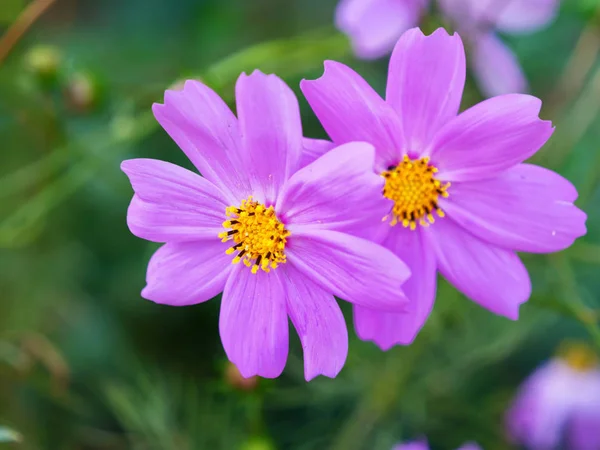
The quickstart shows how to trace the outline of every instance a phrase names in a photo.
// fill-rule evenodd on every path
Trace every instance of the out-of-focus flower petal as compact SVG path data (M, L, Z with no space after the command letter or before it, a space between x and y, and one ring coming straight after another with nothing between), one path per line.
M267 204L274 203L280 188L297 168L302 154L302 130L299 106L295 93L276 75L266 75L257 70L250 75L242 74L236 84L236 101L240 132L244 150L243 158L245 162L244 167L249 176L253 189L252 193L256 200Z
M200 303L208 300L222 292L231 269L231 256L224 254L227 246L216 237L211 241L171 243L165 244L154 253L148 265L146 281L147 285L142 292L142 296L157 303L166 304L173 306L184 306Z
M134 235L155 242L195 241L205 239L216 239L217 235L223 231L222 223L225 218L225 209L228 205L224 199L224 194L209 181L192 172L170 163L151 159L135 159L123 161L121 168L128 176L135 193L129 208L127 218L128 226Z
M390 251L372 242L340 232L302 227L296 227L289 238L287 250L288 263L295 265L305 275L322 286L327 291L347 301L363 306L397 312L405 310L407 300L401 289L403 282L411 275L408 267Z
M390 61L386 97L386 101L393 106L402 121L404 138L403 153L413 157L420 156L440 128L457 115L461 100L465 81L466 68L464 47L458 33L451 36L441 27L429 36L425 36L418 27L405 32L396 45Z
M432 162L440 170L436 178L446 181L470 181L490 178L532 156L546 143L553 131L551 122L541 120L538 116L541 106L541 101L533 96L518 94L510 94L486 100L470 108L451 121L436 135L430 150Z
M250 269L242 264L237 264L231 271L223 292L219 323L219 328L222 342L229 360L237 366L241 374L246 378L256 375L268 378L275 378L281 374L287 359L289 343L288 336L288 322L286 310L286 294L281 275L276 269L268 273L259 270L256 274L251 273Z
M343 314L332 294L328 293L297 270L293 265L286 264L281 267L286 288L287 309L291 320L298 334L303 347L305 379L309 381L320 374L332 378L336 377L345 363L348 351L348 336L347 329Z
M598 400L598 392L600 388L600 376L597 370L591 371L579 371L575 370L560 360L552 360L535 371L523 384L519 390L514 403L507 413L507 426L512 439L531 448L538 449L555 448L560 442L567 423L574 413Z
M305 167L307 165L311 163L332 149L337 145L332 142L327 140L318 139L304 138L303 141L303 150L302 155L300 161L299 168Z
M481 450L481 447L475 443L470 442L464 444L456 450Z
M559 8L560 0L511 0L501 7L495 21L496 27L501 31L507 33L531 33L548 25L555 17Z
M518 318L519 306L528 300L531 293L531 284L527 270L518 257L514 252L497 247L472 235L448 218L443 218L424 231L427 235L428 239L435 251L439 271L459 290L472 300L494 313L514 320Z
M314 81L302 80L301 89L319 120L333 141L338 145L349 142L357 141L368 142L376 147L376 171L380 172L392 164L397 164L401 157L401 123L396 113L368 84L361 76L345 65L334 61L325 61L325 71L322 77Z
M486 34L475 34L472 40L473 43L471 57L471 64L478 84L483 94L490 97L513 93L523 93L527 92L527 81L516 56L496 35L492 33Z
M406 313L395 313L383 312L354 305L354 323L357 335L360 339L374 342L383 350L387 350L396 344L407 345L411 343L426 321L433 307L436 288L436 273L435 256L433 251L424 240L420 228L414 231L398 226L392 229L383 245L397 255L407 264L411 271L411 277L403 284L403 289L409 301Z
M521 164L500 174L496 178L474 182L460 182L451 184L451 197L440 200L440 206L453 219L470 232L484 240L505 248L523 252L542 253L559 251L568 247L579 237L586 233L586 214L571 203L577 196L575 188L570 182L554 172L538 166L527 164Z
M373 146L367 143L353 142L335 148L304 168L295 173L285 185L282 191L276 207L292 232L295 226L308 226L317 228L350 232L355 235L370 237L372 229L381 227L382 219L391 209L391 202L381 195L384 182L383 178L373 172L375 153Z
M412 27L416 26L424 9L427 5L428 0L341 0L336 11L336 26L350 37L354 51L358 57L368 59L382 57L389 53L403 32Z
M403 443L398 445L394 446L392 450L429 450L429 447L427 441L423 440L421 441L415 441Z
M241 144L237 120L229 108L215 92L198 81L187 80L183 90L169 90L165 92L164 104L154 104L152 109L157 120L202 174L206 178L221 189L227 195L230 202L245 198L250 194L250 187L241 156Z

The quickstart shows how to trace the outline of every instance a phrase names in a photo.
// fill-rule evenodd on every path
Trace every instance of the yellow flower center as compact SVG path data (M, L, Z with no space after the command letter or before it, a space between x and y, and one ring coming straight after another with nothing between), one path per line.
M598 357L594 351L586 344L579 342L563 342L558 349L558 356L568 365L574 370L581 372L589 371L598 365Z
M287 239L290 233L276 216L273 206L267 207L253 200L251 195L248 199L242 201L239 207L231 206L226 209L227 220L222 224L227 231L223 232L218 235L223 242L232 241L234 245L226 250L227 255L237 252L231 263L236 264L242 261L247 267L251 267L251 272L256 274L260 268L266 272L278 267L278 264L287 262L284 251Z
M425 227L434 222L434 211L440 217L444 217L444 212L438 207L438 200L440 196L445 198L449 196L447 191L450 186L450 182L442 183L433 176L439 170L429 163L429 157L413 160L405 155L400 163L396 166L391 166L381 174L385 179L383 196L394 201L394 205L390 214L382 220L389 220L391 226L401 223L404 227L408 227L412 230L416 229L417 223Z

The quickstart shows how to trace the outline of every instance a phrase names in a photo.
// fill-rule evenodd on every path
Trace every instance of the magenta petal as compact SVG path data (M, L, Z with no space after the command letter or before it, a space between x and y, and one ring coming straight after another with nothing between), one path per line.
M392 450L429 450L429 446L427 442L428 441L422 440L420 441L413 441L400 444L394 446Z
M277 378L283 371L288 355L288 323L286 307L285 289L280 275L276 269L268 273L261 271L253 275L249 268L240 263L233 268L225 286L223 294L219 322L220 335L227 356L245 378L257 375L267 378Z
M428 318L434 303L436 287L436 273L435 256L432 249L428 246L420 229L413 231L398 226L392 229L383 245L397 255L407 264L411 271L411 277L403 284L403 289L409 301L406 313L391 313L378 311L357 306L354 307L354 323L356 332L360 339L374 342L383 350L387 350L396 345L408 345L412 342Z
M305 377L308 382L319 374L332 378L336 377L344 365L348 351L348 334L343 314L332 294L328 293L309 279L290 264L286 264L280 267L284 274L287 292L287 310L301 341L304 354L304 367Z
M590 403L583 408L574 412L573 417L571 418L568 443L570 443L570 448L576 450L596 450L600 448L600 399L596 390L595 400L590 399Z
M287 250L289 263L296 267L309 278L319 284L327 291L347 301L362 306L390 311L404 311L407 300L401 289L402 283L409 277L410 272L406 265L390 251L370 241L335 231L297 227L289 238Z
M381 171L391 164L397 164L401 157L401 126L399 118L395 112L368 84L361 76L345 65L334 61L325 61L325 71L322 77L313 81L303 80L300 86L311 107L330 137L337 145L354 141L360 141L367 142L375 146L377 171Z
M336 24L339 29L350 36L353 48L358 57L368 59L382 57L391 51L394 45L403 32L412 27L416 26L427 2L426 0L343 0L339 3L336 13Z
M165 244L156 251L150 260L146 277L147 285L142 292L142 296L157 303L175 306L183 306L195 304L207 301L223 291L231 266L231 256L224 253L228 246L216 238L212 241L171 243Z
M254 195L259 202L273 203L280 188L290 175L297 169L302 152L302 130L299 106L295 93L276 75L266 75L257 70L249 76L242 74L238 79L236 86L236 97L237 111L244 149L245 167L250 177Z
M304 226L349 232L366 237L373 235L373 229L381 227L382 219L391 209L392 203L381 195L384 179L373 172L375 153L371 144L355 142L337 147L304 168L295 173L285 185L277 202L276 210L281 212L289 230L293 233L296 226Z
M246 198L250 193L250 187L240 155L241 143L237 120L229 108L215 92L200 82L188 80L182 91L166 90L164 104L154 104L152 109L157 120L202 174L206 178L226 193L231 202Z
M514 320L518 318L519 306L528 300L531 293L531 285L528 273L518 256L514 252L502 249L480 240L467 232L448 218L437 221L427 232L428 239L435 251L438 268L445 278L468 297L485 308L496 314L504 316Z
M546 143L553 131L552 122L540 120L538 116L542 101L532 96L520 94L510 94L486 100L470 108L451 121L436 135L431 148L431 158L439 170L438 178L447 181L470 181L490 178L532 156Z
M473 69L478 84L483 94L489 97L497 96L512 93L523 93L527 91L527 81L524 75L516 55L493 33L475 35L473 46L471 55Z
M458 34L450 36L442 27L429 36L425 36L418 27L405 32L396 45L390 61L386 100L398 113L403 123L404 141L404 154L420 155L431 141L436 132L451 119L455 117L459 109L465 81L466 72L465 53L462 41Z
M302 155L300 161L299 168L305 167L307 165L311 163L332 149L336 146L333 142L327 140L304 138L303 141L303 148Z
M124 161L120 167L128 176L135 192L127 216L128 226L134 235L154 242L193 241L204 239L216 239L218 234L223 231L222 223L225 218L225 209L228 205L224 199L224 194L209 181L192 172L170 163L151 159L133 159Z
M492 179L475 182L453 183L451 187L451 197L439 203L452 219L477 236L498 246L518 251L541 253L560 251L568 247L579 237L586 233L586 214L571 203L577 196L576 190L571 183L559 175L545 168L528 164L521 164Z

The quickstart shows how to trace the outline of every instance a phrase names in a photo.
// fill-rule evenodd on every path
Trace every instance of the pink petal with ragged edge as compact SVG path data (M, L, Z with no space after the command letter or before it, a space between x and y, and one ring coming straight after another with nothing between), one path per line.
M391 210L392 202L381 195L385 179L373 172L375 153L373 146L366 143L353 142L337 147L294 174L285 185L277 202L276 209L291 231L297 226L308 226L316 228L348 232L368 238L382 228L382 218Z
M286 309L286 292L281 275L277 269L268 273L261 271L253 275L249 268L240 263L234 266L224 288L219 321L220 336L227 356L232 363L236 365L241 374L246 378L256 375L267 378L276 378L282 373L287 359L289 343L287 314Z
M165 92L164 104L154 104L152 109L157 120L202 174L206 178L222 190L227 196L230 203L247 197L251 192L249 181L242 158L240 135L237 120L229 108L215 92L200 82L189 80L181 91L169 90Z
M231 256L225 254L228 245L215 238L214 241L168 243L159 248L151 258L148 266L146 279L147 285L142 292L143 297L154 302L174 306L185 306L200 303L210 299L222 292L231 269Z
M239 125L244 151L243 158L253 189L253 195L257 201L268 204L274 203L280 189L288 178L297 170L302 152L302 128L298 101L292 90L278 76L265 74L255 70L250 76L243 74L239 77L236 86L236 102Z
M398 39L404 31L417 25L419 20L427 5L428 0L341 0L336 11L336 26L350 37L354 51L358 57L368 59L379 58L389 53Z
M397 164L401 157L401 125L400 120L395 112L368 84L361 76L345 65L334 61L325 61L325 71L322 77L314 81L302 80L301 89L319 120L330 137L337 145L354 141L368 142L376 147L376 172L380 173L392 164Z
M291 232L286 249L288 263L293 265L308 278L314 281L327 291L342 299L358 305L390 311L405 311L407 300L401 289L402 285L410 275L408 267L390 251L372 242L340 232L297 226Z
M383 350L388 350L395 345L407 345L412 343L418 333L425 323L433 307L436 289L436 269L434 253L425 240L420 228L414 231L397 226L391 230L383 244L405 262L411 270L411 277L403 284L403 289L409 301L406 313L393 313L383 312L354 305L354 324L356 332L359 338L366 341L373 341Z
M466 74L465 53L461 38L456 34L450 36L442 27L429 36L425 36L417 27L403 34L394 49L390 62L386 96L386 100L397 112L402 122L404 139L402 153L420 157L439 129L457 115L462 97Z
M300 161L299 168L302 168L311 163L332 149L337 146L332 142L327 140L319 139L303 138L303 146L302 155Z
M446 181L472 181L493 178L501 172L522 162L537 152L547 141L554 130L550 121L543 121L538 116L541 106L541 101L533 96L518 94L510 94L486 100L470 108L445 125L436 136L429 151L433 163L439 170L436 178Z
M449 191L450 197L440 201L441 208L454 220L470 232L484 240L505 248L523 252L544 253L559 251L568 247L579 237L586 233L586 214L571 203L577 196L575 188L568 180L549 170L538 166L527 164L521 164L492 179L473 182L465 182L453 183Z
M282 276L285 281L287 308L288 313L301 341L304 355L304 367L305 379L309 381L320 374L334 379L343 367L348 353L348 334L343 314L332 294L327 292L300 272L292 264L285 264L275 270L282 272Z
M527 81L517 58L510 48L503 43L499 37L492 33L474 35L471 56L471 62L476 80L483 94L490 97L513 93L525 93L528 89Z
M128 176L135 192L127 214L128 226L134 235L155 242L194 241L206 239L218 240L217 235L223 231L222 223L225 218L225 209L228 205L225 199L225 194L207 180L192 172L170 163L151 159L133 159L123 161L121 168Z
M519 306L530 298L531 290L531 284L526 268L514 252L500 248L485 242L470 234L447 217L436 221L434 225L425 230L428 240L435 251L438 269L446 279L473 301L494 313L514 320L518 318Z

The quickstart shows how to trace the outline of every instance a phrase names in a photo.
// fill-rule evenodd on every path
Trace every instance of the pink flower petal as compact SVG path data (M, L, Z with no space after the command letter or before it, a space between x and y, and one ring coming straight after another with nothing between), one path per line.
M124 161L120 167L128 176L136 194L133 198L128 211L127 220L129 228L134 235L154 242L193 241L204 239L217 239L217 235L223 231L222 223L225 219L225 209L228 205L224 199L224 194L207 180L192 172L170 163L151 159L134 159Z
M518 311L521 304L527 301L531 293L531 283L526 269L515 253L484 242L473 236L456 224L450 218L445 218L438 221L426 231L428 238L436 254L438 268L445 278L468 297L485 308L496 314L504 316L514 320L518 319Z
M363 78L347 66L334 61L325 61L325 71L322 77L314 81L302 80L301 89L319 120L333 141L338 145L354 141L368 142L376 147L376 171L380 172L392 164L397 164L401 157L401 126L399 118L395 112L368 84Z
M392 251L406 263L411 270L412 276L403 284L403 289L408 299L407 312L403 313L392 313L373 310L358 306L354 306L354 323L357 334L360 339L374 342L383 350L387 350L396 345L407 345L413 342L417 334L425 323L433 307L436 288L436 273L435 256L433 250L429 248L420 229L413 231L397 226L392 229L383 245Z
M381 195L384 179L372 171L376 152L370 144L355 142L337 147L293 175L284 187L278 200L276 210L281 212L283 218L292 234L295 226L310 226L317 228L350 232L366 237L382 226L382 218L391 210L392 203Z
M301 168L311 163L332 149L336 146L333 142L327 140L304 138L303 141L303 150L299 166Z
M253 275L249 268L241 264L234 266L224 288L219 321L220 336L227 356L232 363L236 365L243 377L247 378L256 375L268 378L278 377L283 371L288 356L288 321L286 311L286 294L281 275L277 269L268 273L261 271Z
M257 200L268 204L274 202L281 187L286 180L297 169L302 152L302 130L299 106L295 93L276 75L267 75L255 70L250 76L243 74L239 77L236 86L236 97L237 111L244 150L245 167L250 176L254 195Z
M501 31L507 33L530 33L538 30L544 27L554 20L559 8L560 0L511 0L501 9L495 21L496 27Z
M497 96L512 93L523 93L527 91L527 81L523 73L516 55L493 33L487 34L478 34L473 40L473 46L471 55L472 61L472 65L477 82L483 94L489 97Z
M246 170L242 162L240 137L237 120L229 108L214 91L198 81L187 80L182 91L166 90L164 104L154 104L152 109L157 120L202 174L206 178L221 189L228 197L230 203L245 198L251 193Z
M438 178L445 181L471 181L490 178L532 156L546 143L553 131L552 122L540 120L538 116L542 101L532 96L520 94L510 94L486 100L470 108L448 123L436 136L431 147L431 160L439 169Z
M425 36L417 27L406 32L397 43L390 61L389 75L385 100L398 112L403 124L404 139L403 154L420 155L431 141L436 132L457 114L460 104L465 81L466 67L464 46L458 34L451 36L441 27L429 36Z
M208 300L222 292L231 269L232 256L224 254L228 246L216 238L211 241L171 243L165 244L156 251L149 262L146 279L147 285L142 292L142 296L157 303L175 306L185 306L200 303Z
M401 289L402 283L409 277L410 272L406 265L390 251L372 242L340 232L303 227L297 227L290 236L286 250L288 257L288 262L296 267L306 276L320 285L327 291L347 301L363 306L390 311L404 311L407 301Z
M426 440L422 440L418 441L415 441L407 442L394 446L392 450L429 450L429 446Z
M368 59L383 57L390 52L398 39L404 31L417 25L428 0L343 0L339 3L336 13L336 24L339 29L350 36L354 51L358 57Z
M586 214L572 204L577 195L576 191L571 183L559 175L542 167L526 164L521 164L492 179L475 182L454 183L451 187L451 197L440 202L441 207L450 217L479 238L505 248L518 251L540 253L560 251L572 245L575 239L586 233Z
M301 273L292 264L286 264L275 270L282 270L287 292L287 310L301 341L304 354L305 379L309 381L320 374L334 379L344 365L348 351L348 334L343 314L332 294L328 293Z

